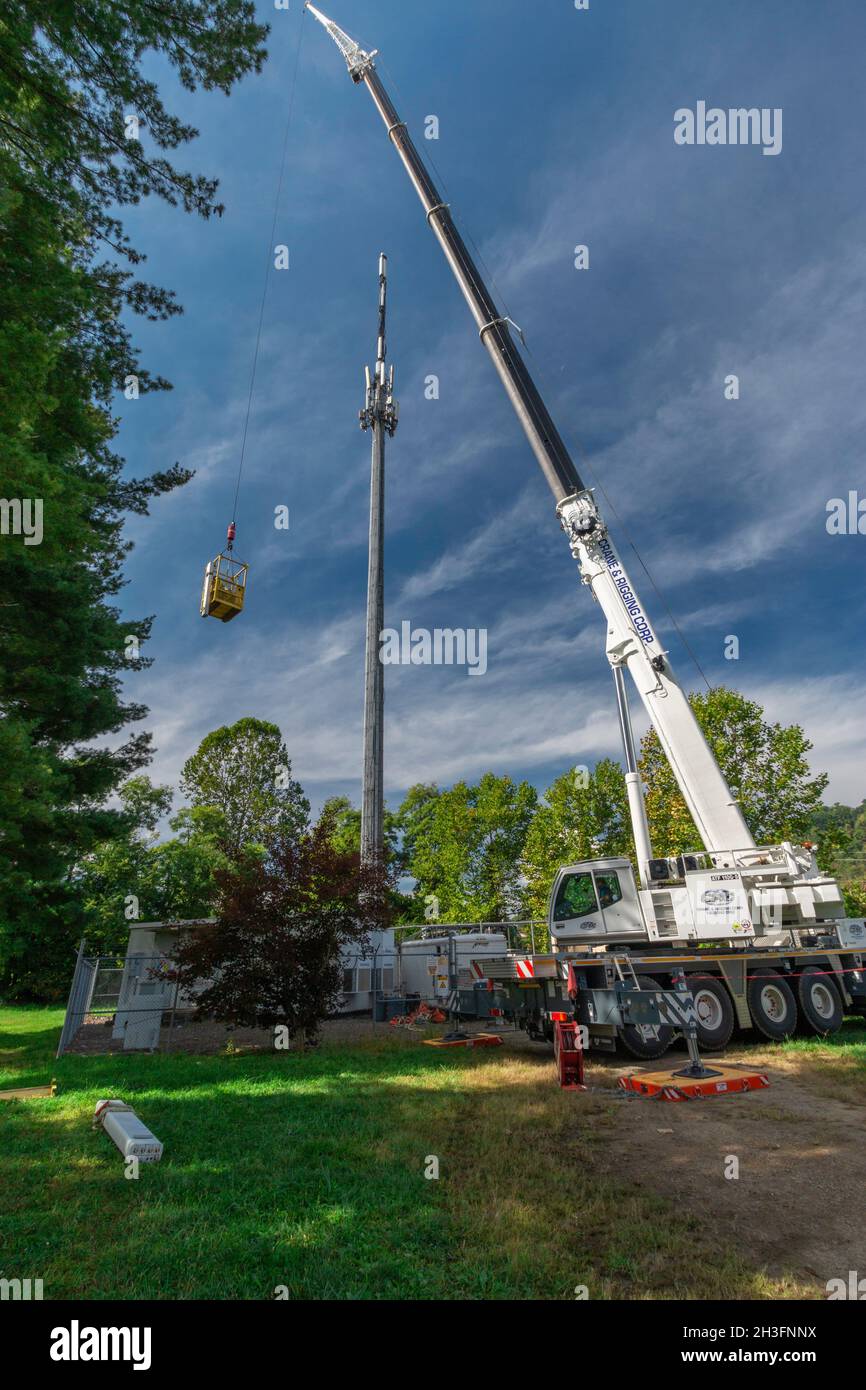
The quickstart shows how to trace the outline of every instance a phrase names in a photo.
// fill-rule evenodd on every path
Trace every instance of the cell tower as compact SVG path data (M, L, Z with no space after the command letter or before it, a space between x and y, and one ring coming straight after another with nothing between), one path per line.
M372 447L366 633L361 850L362 863L371 864L380 862L383 855L384 832L383 747L384 717L384 669L380 659L380 636L384 626L384 527L385 435L394 436L398 420L398 407L393 397L394 367L386 368L386 324L387 258L383 252L379 259L379 287L377 359L374 374L366 367L366 400L360 415L360 428L372 430Z

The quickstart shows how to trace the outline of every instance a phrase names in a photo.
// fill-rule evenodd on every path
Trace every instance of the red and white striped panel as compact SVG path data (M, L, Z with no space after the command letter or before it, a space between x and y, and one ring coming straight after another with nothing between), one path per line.
M470 970L475 979L482 982L486 977L483 966L478 962L473 959L470 963Z
M534 966L531 960L524 959L517 959L515 962L515 968L519 979L530 979L534 978Z

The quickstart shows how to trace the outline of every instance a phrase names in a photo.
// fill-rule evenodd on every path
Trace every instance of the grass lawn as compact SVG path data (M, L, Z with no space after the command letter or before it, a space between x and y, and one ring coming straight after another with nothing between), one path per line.
M848 1018L839 1033L822 1040L805 1037L795 1037L786 1042L782 1050L785 1063L810 1090L817 1091L823 1096L861 1105L866 1103L866 1025L862 1018ZM774 1048L766 1045L761 1050L769 1066L772 1062Z
M650 1195L618 1183L609 1130L616 1099L559 1092L546 1053L440 1051L386 1036L367 1044L326 1046L313 1053L201 1057L182 1055L53 1058L63 1011L35 1006L0 1009L0 1087L42 1084L56 1074L61 1090L55 1099L0 1103L0 1277L43 1278L45 1298L271 1298L283 1284L293 1299L571 1299L583 1284L591 1297L790 1297L800 1291L791 1284L768 1280L702 1227ZM130 1102L165 1145L165 1158L127 1181L120 1156L106 1136L89 1128L96 1099L116 1095ZM440 1179L424 1179L426 1156L439 1157Z

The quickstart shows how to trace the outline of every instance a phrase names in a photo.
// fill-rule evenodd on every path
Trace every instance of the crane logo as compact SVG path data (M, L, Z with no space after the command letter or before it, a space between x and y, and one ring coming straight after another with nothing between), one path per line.
M724 889L710 889L704 891L702 895L702 901L705 906L716 910L722 909L728 907L734 900L734 895L730 890Z
M610 541L605 537L598 542L598 548L602 558L608 569L639 637L646 644L654 644L655 636L630 585L628 578Z

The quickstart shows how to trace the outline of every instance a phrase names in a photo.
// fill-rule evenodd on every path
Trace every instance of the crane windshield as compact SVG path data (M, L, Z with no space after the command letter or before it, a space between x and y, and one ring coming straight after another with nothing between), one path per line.
M560 884L554 908L554 920L559 921L581 917L599 910L592 874L588 872L579 872L566 875Z

